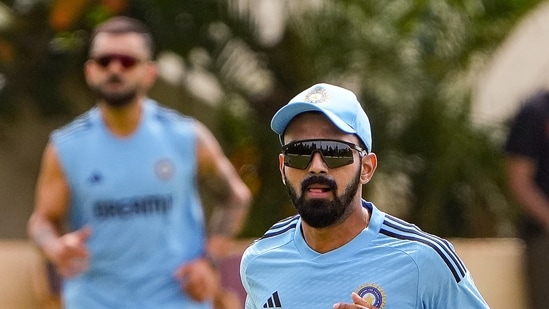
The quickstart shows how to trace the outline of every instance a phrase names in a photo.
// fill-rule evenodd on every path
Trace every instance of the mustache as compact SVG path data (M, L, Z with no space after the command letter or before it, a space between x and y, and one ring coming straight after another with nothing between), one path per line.
M335 181L329 178L323 176L315 175L311 176L303 181L301 185L302 192L303 192L307 189L306 188L314 184L318 184L327 186L330 190L337 190L337 185Z
M110 75L107 80L107 83L119 83L123 81L121 77L119 75L115 74L111 75Z

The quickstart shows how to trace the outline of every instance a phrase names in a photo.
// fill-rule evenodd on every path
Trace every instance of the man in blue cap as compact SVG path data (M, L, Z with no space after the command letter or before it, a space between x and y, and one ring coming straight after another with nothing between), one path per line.
M298 214L275 224L245 251L241 264L241 279L247 292L246 309L265 308L395 308L401 309L416 308L448 309L463 308L489 308L474 284L471 275L448 241L424 232L415 226L381 211L372 203L362 199L362 186L370 181L377 167L377 157L372 151L372 140L369 119L352 91L329 84L317 84L300 93L276 113L271 122L272 129L279 135L282 146L279 162L281 176Z

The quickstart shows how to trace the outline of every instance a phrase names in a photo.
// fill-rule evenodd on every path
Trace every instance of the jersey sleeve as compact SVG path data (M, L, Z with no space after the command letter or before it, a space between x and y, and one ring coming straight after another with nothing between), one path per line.
M456 273L451 271L447 264L438 255L427 253L420 264L419 291L420 297L422 304L418 307L429 309L452 309L456 308L483 309L490 308L487 304L476 287L470 273L465 267L461 260L457 261L463 265L463 272Z
M248 277L246 273L247 272L247 268L250 257L249 252L253 249L249 247L244 253L241 260L240 269L240 276L243 287L247 294L246 296L245 305L245 309L253 309L258 308L253 302L252 295L250 295L251 291L249 284L247 279Z
M245 309L254 309L258 308L253 302L249 296L246 296L245 305Z

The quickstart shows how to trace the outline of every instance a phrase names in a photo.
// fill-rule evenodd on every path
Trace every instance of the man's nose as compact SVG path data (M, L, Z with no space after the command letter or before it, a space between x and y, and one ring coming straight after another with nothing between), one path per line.
M311 160L309 164L308 169L309 173L326 173L328 168L320 152L316 151L314 152L313 152Z

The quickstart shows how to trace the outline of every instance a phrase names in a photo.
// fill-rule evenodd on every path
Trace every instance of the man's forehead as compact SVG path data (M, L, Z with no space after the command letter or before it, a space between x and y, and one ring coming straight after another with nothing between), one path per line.
M100 53L116 53L132 55L148 56L144 38L137 33L130 32L126 33L113 33L101 32L97 34L92 43L90 52L92 55Z

